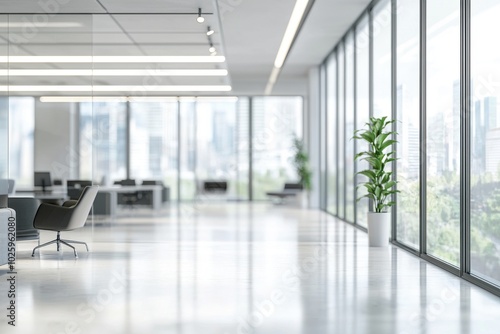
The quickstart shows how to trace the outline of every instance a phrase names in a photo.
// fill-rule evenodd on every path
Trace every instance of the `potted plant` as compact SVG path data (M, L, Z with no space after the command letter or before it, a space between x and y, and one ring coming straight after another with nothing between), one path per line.
M355 131L353 139L362 140L368 144L368 150L359 153L355 156L355 160L366 160L371 168L356 173L363 175L367 178L366 182L361 183L358 187L362 186L366 188L366 194L358 198L358 202L362 198L368 198L372 200L372 212L368 212L368 223L369 245L374 247L387 246L390 232L390 212L387 210L396 203L392 200L392 196L399 191L393 189L398 181L392 180L392 172L385 169L395 160L393 146L397 141L393 138L398 134L391 130L391 126L395 121L389 120L385 117L377 118L372 116L367 124L367 129L362 129Z
M303 140L294 135L293 140L293 146L294 154L292 160L292 162L296 170L296 172L299 178L299 182L302 186L306 193L305 199L303 196L303 206L307 206L307 201L309 192L312 187L312 174L311 170L309 166L309 157L304 148L304 144Z

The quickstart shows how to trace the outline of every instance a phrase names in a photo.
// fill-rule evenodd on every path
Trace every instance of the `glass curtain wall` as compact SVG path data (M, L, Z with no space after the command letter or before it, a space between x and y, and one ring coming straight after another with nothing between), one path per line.
M249 176L250 172L249 167L250 152L249 141L251 140L249 134L250 113L249 104L249 98L243 97L239 97L236 106L237 110L236 117L236 132L235 136L237 139L238 144L235 150L236 157L234 159L236 162L236 167L233 167L234 176L233 176L236 186L230 188L234 189L234 198L240 200L249 200L249 191L250 187L249 180Z
M302 139L302 111L303 101L301 97L254 97L252 105L252 112L253 132L252 134L253 162L252 191L254 200L262 200L267 199L266 192L282 188L285 182L298 182L298 176L292 165L292 159L293 155L292 138L295 135Z
M9 103L9 139L8 143L9 147L9 178L15 180L15 189L28 189L32 188L34 181L34 146L35 114L35 101L33 97L10 97L8 101Z
M328 59L326 65L326 94L326 130L327 152L326 156L327 162L327 171L326 175L327 179L327 211L333 214L337 215L338 187L337 189L338 181L338 164L337 143L337 61L336 59L337 55L335 51Z
M328 154L327 147L327 117L326 104L327 106L326 97L326 65L322 65L320 73L320 117L320 150L321 148L320 157L320 208L327 211L327 206L326 202L327 196L327 158Z
M170 200L201 200L210 198L201 196L200 189L203 180L228 180L227 200L249 200L249 152L250 98L244 97L226 98L174 98L170 101L148 102L109 102L79 103L79 178L92 179L104 184L111 184L128 176L139 184L145 180L161 180L170 190ZM302 117L303 101L301 97L254 97L253 121L258 132L254 132L254 199L261 200L268 199L265 192L282 188L285 182L297 182L298 178L291 162L293 152L291 139L293 134L302 137ZM127 145L127 131L129 131L129 143ZM129 120L126 114L129 108ZM127 146L129 150L127 159Z
M419 137L420 121L420 17L420 2L411 0L398 0L397 33L397 58L396 111L396 123L398 135L397 154L397 176L399 193L397 197L397 240L413 248L418 249L420 237L419 229L420 195L419 175L420 171L420 141Z
M364 128L365 124L369 121L369 112L370 108L369 103L369 84L370 80L369 71L369 49L370 45L368 17L366 14L356 27L356 89L355 95L356 97L356 129ZM369 202L367 198L363 198L356 202L356 224L367 228L367 215ZM360 141L355 141L356 153L368 150L368 145ZM364 170L368 168L368 162L358 160L356 163L356 172ZM366 194L365 187L359 187L356 191L356 197L359 198ZM356 177L356 185L366 181L366 177L358 174Z
M130 103L130 176L132 179L147 180L157 180L162 181L165 186L169 188L171 200L177 200L177 181L178 175L177 171L178 155L178 104L175 99L171 102L154 102L148 103L142 102Z
M345 217L346 190L345 177L345 152L346 148L345 143L345 87L345 64L344 43L340 42L337 53L338 70L337 75L337 85L338 83L337 96L337 119L338 123L337 130L337 140L338 154L337 161L338 173L337 177L338 183L338 203L337 214L339 218L344 219Z
M470 118L471 148L470 164L471 168L470 183L470 229L470 243L471 273L500 286L500 134L500 116L499 112L500 90L500 69L499 65L500 53L500 48L493 37L500 28L500 2L492 0L476 0L471 2L472 7L471 30L471 71L472 89Z
M228 181L227 198L243 200L248 198L248 99L244 98L224 99L214 99L197 101L197 143L196 174L199 181L208 180Z
M379 117L386 116L390 119L391 115L391 37L391 2L386 0L378 3L373 10L373 20L372 24L373 30L372 32L373 40L373 117Z
M426 130L427 134L426 143L426 155L427 173L426 188L427 254L458 267L460 256L460 0L443 2L437 1L427 1L427 52L426 59L427 69L426 92Z
M198 122L197 124L196 102L194 98L192 99L185 99L181 100L179 113L180 123L180 143L179 148L180 169L179 200L195 200L197 193L197 188L198 180L195 174L197 162L196 149L197 142L196 138Z
M398 136L396 168L399 193L396 197L395 241L416 250L424 258L472 282L500 294L500 229L498 225L500 201L500 154L497 149L500 145L500 88L499 48L492 40L494 32L500 29L500 4L493 0L461 1L425 1L425 13L420 13L422 2L406 0L382 0L367 8L364 14L348 31L322 65L321 100L327 102L324 139L327 147L321 150L321 162L326 161L326 210L340 218L351 221L350 192L352 185L364 181L359 175L351 180L352 173L349 164L352 155L348 135L354 122L356 129L362 128L368 119L370 109L375 117L395 117ZM355 225L366 226L367 200L356 203ZM350 92L352 68L351 62L355 62L354 73L354 92ZM357 141L354 147L356 153L367 149ZM350 54L351 42L354 33L355 58ZM355 172L368 167L356 161ZM470 36L470 46L467 39L461 40L461 36ZM467 25L468 15L471 12L471 23ZM398 10L391 14L392 4ZM425 63L425 74L419 67ZM359 189L356 198L364 194ZM354 120L350 111L355 108ZM470 75L470 82L462 81ZM425 44L425 55L420 49ZM470 88L470 96L464 96Z
M345 75L345 130L345 135L344 139L345 147L345 173L346 177L345 204L345 220L354 224L355 218L355 192L354 181L355 175L354 156L355 142L352 138L354 134L355 119L354 96L354 62L355 58L354 49L354 33L350 33L347 37L345 47L346 60L345 65L346 70Z
M126 178L127 174L126 168L127 160L126 128L127 128L126 104L121 102L91 102L80 104L79 116L79 125L80 131L79 146L80 178L86 180L93 180L101 184L109 185Z

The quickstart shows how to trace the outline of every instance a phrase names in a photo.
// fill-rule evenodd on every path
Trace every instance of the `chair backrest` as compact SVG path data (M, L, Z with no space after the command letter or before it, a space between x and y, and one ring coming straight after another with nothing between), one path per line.
M121 181L121 185L124 186L135 186L136 184L136 183L135 179L125 179Z
M78 200L80 197L83 191L86 186L90 186L92 185L92 181L86 180L67 180L66 184L67 186L67 195L73 200Z
M219 181L204 181L203 184L203 190L206 192L226 192L228 186L227 181L221 180Z
M87 186L83 191L80 197L77 202L73 208L74 212L73 212L68 225L67 230L75 229L83 226L85 223L89 214L98 191L99 186Z
M285 191L299 191L303 190L303 185L299 183L285 183L284 188Z
M142 183L142 185L163 185L163 182L158 180L143 180Z

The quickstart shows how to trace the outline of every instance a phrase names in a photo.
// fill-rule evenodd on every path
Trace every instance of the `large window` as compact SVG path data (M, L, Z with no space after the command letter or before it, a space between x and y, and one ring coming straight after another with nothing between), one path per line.
M354 223L355 217L355 196L354 179L355 175L354 162L354 140L352 140L354 133L355 112L354 105L354 35L349 33L346 43L346 61L345 65L346 69L345 78L345 94L346 98L345 103L345 136L344 140L346 149L345 150L345 173L346 177L345 210L345 219L350 222Z
M420 2L411 0L398 0L397 37L397 62L396 121L398 136L397 152L398 156L397 169L398 188L400 192L397 198L397 240L410 246L419 249L419 214L420 210L419 203L420 189L419 185L420 159L419 121L420 113L420 72L419 68L420 56L420 19L418 14L420 10Z
M220 199L220 197L206 196L202 189L203 181L228 181L228 190L224 198L231 200L248 200L250 195L250 180L253 180L253 200L267 200L266 192L282 188L285 182L299 182L291 160L293 151L292 144L293 134L302 137L303 98L299 97L186 97L184 98L160 99L150 102L99 102L78 104L79 112L79 177L107 184L129 177L139 182L146 180L161 180L170 190L170 200L191 200ZM250 179L250 152L253 157L253 175ZM253 123L253 139L250 138L250 122ZM250 99L253 107L252 120L250 116ZM254 141L251 153L250 140Z
M353 129L363 129L370 116L395 118L397 160L389 167L394 169L398 192L394 197L393 217L395 242L420 253L422 257L451 271L474 283L481 281L496 292L500 291L500 151L500 49L495 42L495 32L500 30L500 3L496 0L442 1L381 0L371 3L360 18L339 40L322 65L320 95L326 106L322 138L327 148L321 148L321 163L326 162L326 194L321 193L325 209L336 216L365 228L369 201L363 198L353 205L353 199L363 197L365 187L353 188L366 180L358 172L368 168L366 161L357 161L351 166L353 154L368 150L364 142L355 141L353 147L349 140Z
M293 154L292 141L293 136L296 135L300 138L302 137L302 98L298 97L255 97L252 104L253 108L252 117L253 127L253 136L252 140L253 144L253 200L262 200L267 198L266 192L282 188L285 182L298 182L298 177L291 162Z
M80 103L79 118L80 135L79 142L79 174L81 179L93 180L103 184L110 184L117 180L121 180L126 178L127 155L126 132L127 125L126 108L126 104L121 102L101 102L87 103Z
M35 105L33 97L11 97L8 99L9 109L9 142L9 178L15 180L15 186L17 189L24 188L30 188L33 186L34 164L34 139L35 119L34 111Z
M345 152L346 148L345 143L345 56L343 42L339 46L337 55L338 69L338 98L337 96L338 106L337 116L338 124L337 130L338 156L338 160L337 164L338 170L338 210L337 215L341 218L345 218L345 205L346 201L345 180Z
M334 53L328 59L326 67L327 103L326 117L327 157L327 211L333 214L337 214L338 188L337 189L338 170L337 161L338 163L337 144L337 67L336 54Z
M369 33L368 16L366 15L360 22L356 28L356 129L362 129L369 120ZM358 201L356 207L356 223L363 227L367 227L368 198L363 198ZM361 141L355 141L356 149L357 153L367 150L367 144ZM369 168L367 162L358 160L356 163L356 172ZM356 197L360 199L366 192L364 187L357 188ZM365 181L366 177L358 174L356 177L356 183L359 184Z
M459 181L460 171L460 19L460 0L443 2L437 1L427 1L427 115L426 133L427 169L426 199L427 213L427 253L458 267L459 262L460 236L460 185Z
M327 124L327 99L326 88L327 84L326 79L326 65L321 66L320 79L321 80L320 87L321 92L320 95L321 100L320 103L320 145L321 149L320 156L320 202L321 200L320 208L327 211L327 181L327 156L332 153L328 153L327 146Z
M376 117L386 116L391 117L391 28L391 5L390 1L383 1L375 6L373 13L373 33L373 100L373 115Z
M196 138L198 122L197 123L196 102L194 98L190 100L182 100L180 106L180 149L179 153L180 165L180 185L179 183L180 192L179 200L194 200L197 193L197 185L198 181L195 173L197 161L196 148L197 141Z
M199 181L208 180L224 180L228 182L227 199L248 199L248 115L248 99L244 98L224 99L214 99L197 101L197 155L196 176Z
M471 226L470 236L471 246L471 273L492 281L500 286L500 116L499 112L500 90L498 83L500 79L500 48L494 37L500 28L500 5L498 1L490 0L477 0L472 2L472 29L471 34L472 48L472 55L471 142L471 183L470 187L471 197L471 212L470 216Z
M161 180L170 190L170 199L177 199L177 195L178 131L178 103L175 101L171 102L141 103L139 102L130 104L130 175L132 179L149 180Z

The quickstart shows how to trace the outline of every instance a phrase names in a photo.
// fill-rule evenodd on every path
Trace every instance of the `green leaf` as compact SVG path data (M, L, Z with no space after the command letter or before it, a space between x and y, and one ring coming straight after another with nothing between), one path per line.
M396 142L398 141L390 139L392 140L388 140L382 144L380 148L382 149L380 150L383 150L388 147L396 143L398 143Z

